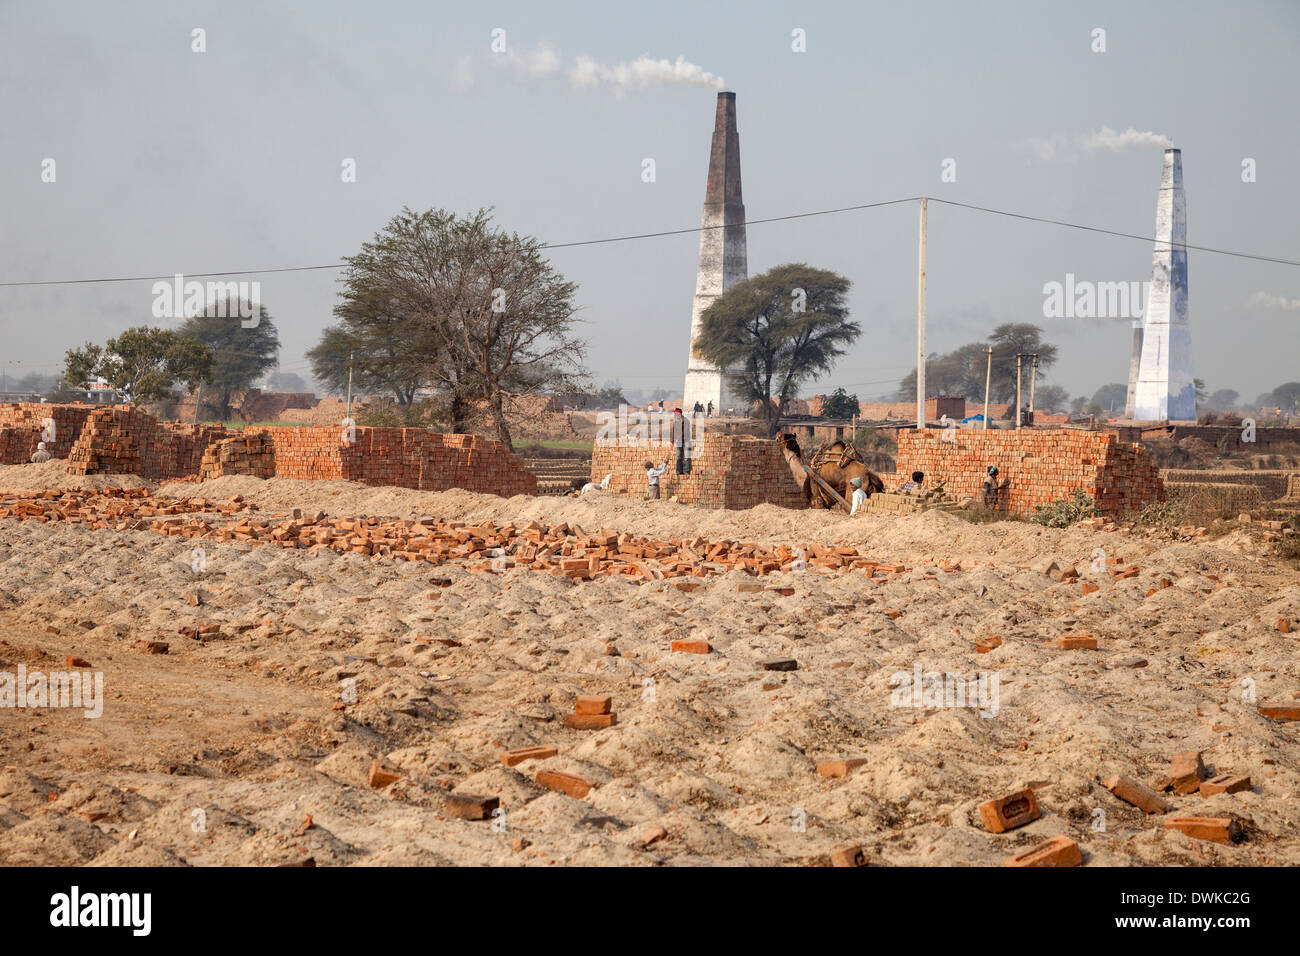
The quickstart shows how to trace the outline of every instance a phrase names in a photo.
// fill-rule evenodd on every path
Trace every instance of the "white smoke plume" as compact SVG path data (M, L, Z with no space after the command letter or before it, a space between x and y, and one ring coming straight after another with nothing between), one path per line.
M1255 293L1249 301L1248 306L1259 306L1270 309L1278 309L1286 311L1300 311L1300 299L1289 299L1285 297L1273 295L1260 291Z
M606 87L618 96L660 85L685 85L707 87L720 90L724 88L724 80L680 56L673 60L653 58L644 53L631 61L621 61L612 65L606 65L585 54L576 57L571 65L566 67L561 56L546 44L540 44L532 49L509 48L505 53L491 54L493 61L507 65L517 78L529 80L565 75L575 88Z
M1081 152L1108 151L1118 153L1133 147L1159 146L1163 148L1172 147L1172 140L1166 135L1150 131L1139 131L1132 127L1120 132L1104 125L1101 129L1078 135L1072 138L1062 133L1056 133L1046 139L1029 139L1023 145L1036 155L1039 160L1046 162L1056 160L1071 162L1078 160Z
M1104 125L1100 130L1095 130L1080 138L1080 144L1084 150L1092 151L1105 149L1114 152L1120 152L1132 146L1158 146L1165 148L1172 147L1172 141L1165 135L1149 131L1139 131L1130 126L1126 131L1118 132Z
M676 84L724 89L723 79L686 60L682 55L675 60L657 59L643 54L630 62L620 62L613 66L606 66L585 55L577 58L569 75L574 86L585 87L605 85L619 91L638 90L657 85Z

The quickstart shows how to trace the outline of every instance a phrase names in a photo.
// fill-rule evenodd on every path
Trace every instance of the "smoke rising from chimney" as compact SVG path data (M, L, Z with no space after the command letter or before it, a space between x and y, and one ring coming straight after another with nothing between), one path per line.
M643 53L632 61L620 61L610 66L584 54L578 56L567 66L560 54L543 42L532 49L510 46L505 53L491 54L492 61L509 69L518 79L533 80L566 76L574 88L608 88L619 98L629 92L639 92L654 86L685 85L723 90L724 79L679 56L674 60L655 58ZM455 88L464 89L473 84L472 65L466 57L455 64L450 80Z
M1087 133L1069 137L1062 133L1057 133L1046 139L1030 139L1023 144L1043 161L1061 160L1067 162L1078 161L1081 152L1090 153L1099 151L1122 152L1130 148L1155 146L1166 148L1174 146L1172 140L1166 135L1150 131L1139 131L1131 126L1122 132L1117 131L1108 126L1104 126L1097 130L1092 130Z

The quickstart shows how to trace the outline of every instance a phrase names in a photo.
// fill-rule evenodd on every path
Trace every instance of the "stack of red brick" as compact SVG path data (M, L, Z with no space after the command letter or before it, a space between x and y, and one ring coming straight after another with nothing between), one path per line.
M417 428L373 427L346 428L340 425L319 427L277 427L249 430L269 436L274 444L275 476L304 479L339 478L374 485L390 485L433 491L457 488L502 495L536 494L537 477L526 470L523 461L497 441L473 435L440 434Z
M251 475L263 478L273 477L275 473L275 461L274 444L271 438L264 434L252 434L218 440L212 443L203 455L199 472L199 480L206 480L226 475Z
M597 444L593 451L591 479L599 484L606 474L612 474L609 491L644 495L649 488L643 463L650 460L656 465L668 461L668 472L660 478L661 496L714 508L745 509L767 502L792 509L808 506L776 442L747 435L706 434L694 441L690 474L676 475L675 447L665 443L632 442Z
M943 430L899 431L898 474L905 475L915 470L925 472L927 484L942 479L949 494L980 497L988 465L998 466L999 479L1010 482L999 507L1011 514L1033 513L1034 507L1068 497L1074 490L1082 490L1093 500L1100 515L1117 516L1137 511L1149 503L1165 499L1165 492L1156 466L1140 446L1118 442L1112 434L1071 430L1024 429L947 432L952 441L945 441Z
M234 473L309 479L339 478L375 485L393 485L424 490L459 488L507 496L536 493L537 478L498 441L473 435L439 434L416 428L279 427L231 431L222 426L162 422L139 409L123 406L0 404L0 464L28 462L48 418L53 420L56 440L48 444L52 458L67 457L71 474L128 473L158 481L205 473L205 477ZM205 454L211 445L233 439L238 441L215 451L205 470Z
M0 403L0 464L16 464L28 461L38 442L45 439L48 452L55 458L67 457L89 414L98 407L88 404Z
M30 461L31 455L37 450L40 439L39 431L31 428L20 428L0 427L0 464L18 464Z
M140 448L136 438L140 423L138 414L130 410L109 407L91 411L68 457L68 470L70 474L141 474Z

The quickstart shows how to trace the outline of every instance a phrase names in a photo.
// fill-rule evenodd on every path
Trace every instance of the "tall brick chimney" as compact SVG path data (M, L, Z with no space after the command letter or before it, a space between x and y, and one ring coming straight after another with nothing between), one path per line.
M701 315L718 296L747 276L745 213L742 197L739 146L734 92L718 93L700 237L697 282L692 311L691 345L685 382L683 410L689 415L696 401L707 408L711 401L716 412L734 407L738 413L745 414L729 393L723 370L694 355L694 347L701 330Z
M1186 235L1186 212L1180 149L1165 150L1161 187L1158 195L1152 277L1142 336L1142 350L1132 417L1139 420L1195 420L1196 409L1190 340Z

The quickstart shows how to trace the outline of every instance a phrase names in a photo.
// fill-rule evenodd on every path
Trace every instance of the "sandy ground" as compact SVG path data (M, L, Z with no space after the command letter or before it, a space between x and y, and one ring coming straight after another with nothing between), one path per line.
M1086 864L1300 864L1300 725L1261 718L1253 702L1300 700L1299 631L1279 633L1278 618L1300 619L1300 576L1276 562L1252 530L1184 541L1007 522L977 526L945 514L853 518L764 507L733 513L611 496L511 499L321 482L233 478L162 486L158 495L244 496L266 518L299 507L335 514L561 521L658 537L849 545L912 570L887 584L851 572L788 572L757 579L735 571L684 594L670 582L576 581L519 568L497 575L359 556L205 540L206 569L192 570L190 540L0 518L0 671L64 669L65 656L81 656L105 676L102 718L67 709L0 710L0 864L322 864L823 864L833 850L859 843L875 865L989 865L1060 832L1079 840ZM1214 796L1168 796L1177 814L1235 817L1249 836L1237 847L1191 840L1112 796L1097 780L1119 772L1152 784L1175 752L1201 749L1210 772L1249 774L1252 790ZM996 675L996 711L897 699L895 674ZM999 836L984 829L977 805L1029 785L1036 788L1042 819ZM71 479L54 463L0 468L0 488L50 488L85 483L153 486L130 477ZM562 726L578 694L611 694L618 723L592 732ZM504 813L494 821L467 822L446 813L447 792L497 796ZM594 786L581 800L543 788L533 778L543 768L578 775ZM559 756L506 768L500 752L536 744L556 745ZM1101 588L1085 598L1078 583L1056 583L1039 569L1052 558ZM1096 548L1142 570L1120 581L1091 569ZM376 757L403 776L389 788L370 789L366 773ZM1098 651L1061 651L1051 640L1085 632L1099 639ZM848 777L819 777L818 761L866 758ZM200 624L221 624L222 638L201 644L176 632ZM706 638L713 654L670 653L675 638ZM763 670L761 660L795 658L797 671ZM1002 636L992 653L975 654L975 639ZM168 641L167 655L146 654L144 641Z

